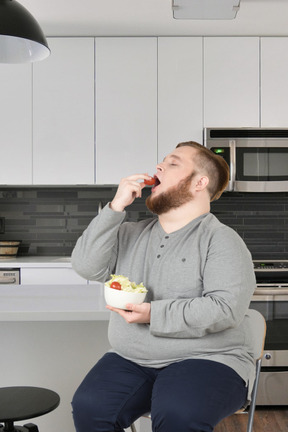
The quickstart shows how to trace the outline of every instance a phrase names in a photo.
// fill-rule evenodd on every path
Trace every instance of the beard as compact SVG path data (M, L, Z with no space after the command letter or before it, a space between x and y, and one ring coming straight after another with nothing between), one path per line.
M167 191L162 193L157 196L149 195L145 202L148 209L153 213L159 215L166 213L171 210L175 209L192 200L193 196L190 190L191 181L195 173L193 173L182 180L181 180L177 186L170 187Z

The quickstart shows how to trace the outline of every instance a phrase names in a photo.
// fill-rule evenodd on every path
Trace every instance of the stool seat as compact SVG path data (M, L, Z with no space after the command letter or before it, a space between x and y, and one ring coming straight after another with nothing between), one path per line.
M6 387L0 388L0 421L5 423L4 431L7 430L11 431L15 430L13 424L14 421L24 420L41 416L50 412L57 408L60 402L60 397L56 392L44 388L34 387L22 387Z

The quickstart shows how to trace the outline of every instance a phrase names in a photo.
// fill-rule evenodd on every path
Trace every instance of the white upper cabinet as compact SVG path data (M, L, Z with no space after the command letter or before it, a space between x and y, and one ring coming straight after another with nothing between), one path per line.
M256 127L260 126L259 121L259 38L255 37L206 37L204 40L204 126L209 127Z
M150 37L128 38L96 38L96 168L96 184L118 184L121 178L132 174L148 172L151 176L155 171L157 160L157 38Z
M287 55L288 47L288 37L268 37L266 38L261 38L261 127L288 127L288 70L288 59Z
M51 56L45 60L34 64L33 69L33 184L94 184L94 38L49 38L48 42L51 49Z
M32 184L32 68L31 64L0 64L0 141L1 155L0 184Z
M17 65L0 64L0 138L2 154L9 163L1 163L0 184L45 185L118 184L121 178L136 173L154 174L157 162L174 149L178 142L192 140L202 142L203 127L287 127L288 95L288 58L285 54L288 50L288 37L82 37L48 38L52 56L38 63Z
M158 161L162 161L164 157L174 149L179 142L191 140L202 143L202 135L203 121L202 117L203 109L203 99L202 90L203 86L202 55L202 38L194 37L160 37L158 40Z

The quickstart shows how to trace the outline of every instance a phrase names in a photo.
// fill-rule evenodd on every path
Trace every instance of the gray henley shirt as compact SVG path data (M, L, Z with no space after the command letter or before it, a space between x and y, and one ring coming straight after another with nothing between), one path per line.
M242 239L234 230L223 224L211 213L207 213L195 219L181 229L168 234L163 230L157 218L151 218L138 222L124 222L126 212L115 212L107 205L98 216L94 218L77 242L72 254L72 266L84 278L103 282L109 279L111 273L121 274L138 283L143 282L149 291L145 301L151 302L151 324L129 324L116 313L111 313L108 335L112 350L122 356L143 366L159 368L184 359L207 359L220 362L234 369L243 379L249 387L249 396L254 377L254 364L252 354L253 341L251 335L249 320L245 316L256 285L251 255Z

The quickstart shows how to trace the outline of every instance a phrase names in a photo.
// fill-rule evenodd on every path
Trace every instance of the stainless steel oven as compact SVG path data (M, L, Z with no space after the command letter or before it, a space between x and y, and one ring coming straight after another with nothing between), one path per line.
M260 377L257 401L257 405L288 405L288 261L266 261L254 260L254 267L257 283L257 287L252 299L250 307L257 310L262 313L266 320L267 327L266 340L264 348L264 353Z

